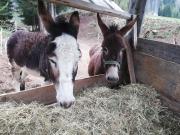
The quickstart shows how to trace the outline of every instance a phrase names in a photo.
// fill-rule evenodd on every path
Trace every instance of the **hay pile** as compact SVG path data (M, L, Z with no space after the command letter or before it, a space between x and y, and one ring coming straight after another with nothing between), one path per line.
M161 106L157 93L153 90L142 85L130 85L121 88L117 90L113 90L105 87L96 88L92 88L83 93L77 97L76 104L69 109L63 109L57 106L49 107L34 103L28 105L11 103L0 104L0 134L3 135L55 135L53 134L59 135L179 135L180 133L180 123L180 119L171 112L167 111L167 109Z

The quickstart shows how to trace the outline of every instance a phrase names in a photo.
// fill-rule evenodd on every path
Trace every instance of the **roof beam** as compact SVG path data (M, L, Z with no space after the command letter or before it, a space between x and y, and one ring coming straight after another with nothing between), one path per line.
M115 10L111 9L101 6L94 4L81 0L49 0L49 1L57 4L61 4L72 7L88 11L99 13L112 16L125 19L130 19L132 15L126 12L120 11Z

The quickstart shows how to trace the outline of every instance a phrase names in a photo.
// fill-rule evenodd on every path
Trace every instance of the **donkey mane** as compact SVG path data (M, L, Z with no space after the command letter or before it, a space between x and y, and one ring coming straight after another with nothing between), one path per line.
M117 29L119 28L117 24L111 24L109 27L109 32L113 33L119 30Z

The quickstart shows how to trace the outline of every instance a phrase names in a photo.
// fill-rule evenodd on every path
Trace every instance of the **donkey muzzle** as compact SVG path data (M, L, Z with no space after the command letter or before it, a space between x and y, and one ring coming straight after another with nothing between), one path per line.
M119 80L119 68L118 67L113 65L114 66L111 66L107 69L106 74L106 80L110 83L117 83Z

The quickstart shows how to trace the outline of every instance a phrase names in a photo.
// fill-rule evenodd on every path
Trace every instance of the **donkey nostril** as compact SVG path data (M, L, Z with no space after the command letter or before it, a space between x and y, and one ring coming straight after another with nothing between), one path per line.
M114 82L115 80L115 82L119 81L119 78L115 78Z
M74 100L73 102L69 102L69 103L66 102L60 103L60 106L66 109L70 107L72 107L70 106L74 104Z
M112 77L111 77L107 77L107 81L112 82L116 82L120 79Z
M106 80L111 81L111 78L109 77L106 78L108 79Z
M63 107L63 103L60 102L60 106Z

